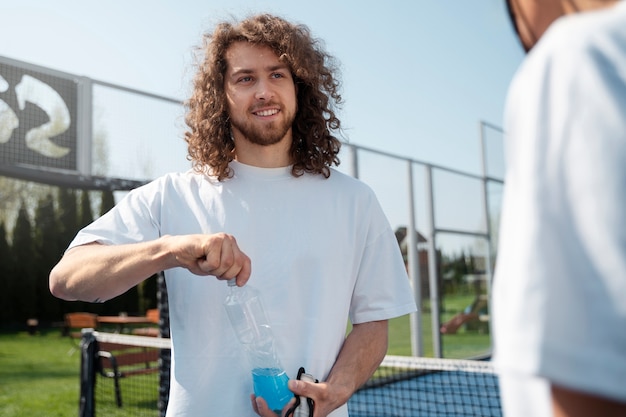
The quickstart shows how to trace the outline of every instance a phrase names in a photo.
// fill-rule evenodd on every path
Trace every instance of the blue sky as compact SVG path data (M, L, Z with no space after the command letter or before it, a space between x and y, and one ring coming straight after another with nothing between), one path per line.
M174 98L185 98L189 89L193 48L199 44L202 33L211 29L216 21L233 16L239 17L256 12L271 12L309 26L315 36L324 40L327 50L341 62L344 104L340 113L347 140L352 143L473 173L480 173L478 124L481 119L500 126L508 84L524 55L513 35L502 0L396 0L382 1L360 0L335 1L237 0L111 0L107 2L68 0L25 0L17 1L1 0L0 55L59 70Z

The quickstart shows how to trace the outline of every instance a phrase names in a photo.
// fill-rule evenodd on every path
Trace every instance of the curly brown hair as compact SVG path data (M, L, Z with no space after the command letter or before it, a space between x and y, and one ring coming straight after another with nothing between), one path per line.
M262 14L250 17L238 23L223 22L218 25L212 33L204 35L202 48L203 56L193 83L193 92L186 104L185 122L189 128L185 133L185 139L188 144L188 159L192 161L194 170L215 175L220 181L233 175L227 164L234 159L235 151L231 135L229 116L225 99L224 77L227 66L225 53L233 42L243 41L270 47L289 67L297 88L297 112L292 128L294 138L290 151L293 162L292 175L297 177L306 172L330 176L330 166L339 164L338 154L342 143L331 132L340 130L341 124L334 111L343 102L339 91L338 68L333 57L324 51L321 41L312 37L309 29L306 25L293 24L279 17L267 14Z

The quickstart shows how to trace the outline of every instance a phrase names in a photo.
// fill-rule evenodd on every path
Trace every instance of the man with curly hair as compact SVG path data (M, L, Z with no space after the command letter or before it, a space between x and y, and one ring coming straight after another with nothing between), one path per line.
M291 403L282 410L270 410L263 398L253 396L250 370L240 365L242 350L229 323L222 303L227 293L226 280L235 278L239 287L251 280L261 292L276 340L276 349L287 372L293 379L301 366L320 380L320 384L291 380L288 387L296 394L313 399L315 417L348 415L346 403L354 391L371 376L387 351L387 320L415 311L415 304L395 236L372 190L364 184L331 168L338 163L339 141L332 133L341 127L334 108L341 102L333 61L305 26L293 24L275 16L257 15L237 23L224 22L206 37L192 95L188 102L186 139L193 168L187 173L166 175L129 193L115 208L80 232L50 276L51 293L65 299L99 302L115 297L159 271L165 270L169 299L173 355L168 416L273 416L286 413ZM353 325L346 337L347 321Z

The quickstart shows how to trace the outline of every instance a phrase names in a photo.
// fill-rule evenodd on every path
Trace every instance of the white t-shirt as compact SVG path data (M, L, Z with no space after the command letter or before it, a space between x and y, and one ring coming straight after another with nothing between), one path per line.
M533 398L512 398L533 389L506 390L507 380L532 381L548 389L547 381L578 390L626 401L626 1L602 11L587 12L560 19L553 24L523 63L510 88L505 116L507 169L493 297L495 361L504 376L503 400L508 416L528 415L506 407L507 401L532 404ZM534 416L551 415L545 403L543 415L534 411Z
M239 246L252 260L252 275L249 283L260 290L276 340L278 354L290 378L294 378L300 366L320 380L326 378L344 341L348 317L355 323L387 319L414 312L415 305L397 241L371 189L361 182L334 170L329 178L306 174L298 178L291 176L291 168L261 169L233 162L235 177L221 182L192 172L167 175L133 191L112 210L79 233L72 246L97 241L108 245L151 240L163 235L227 232L236 237ZM252 392L251 374L245 363L243 352L229 323L223 305L227 292L227 284L212 277L195 276L181 267L165 271L169 299L171 334L173 345L172 377L168 416L255 416L248 397ZM348 416L345 406L334 412L331 416Z

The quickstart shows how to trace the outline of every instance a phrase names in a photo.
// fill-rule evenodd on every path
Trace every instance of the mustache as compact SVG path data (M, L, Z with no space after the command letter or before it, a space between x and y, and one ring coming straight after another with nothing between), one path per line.
M279 103L272 101L263 103L259 104L256 104L250 107L249 110L250 112L254 112L265 109L270 108L277 108L282 111L282 107Z

